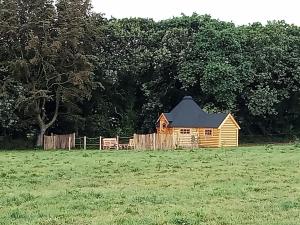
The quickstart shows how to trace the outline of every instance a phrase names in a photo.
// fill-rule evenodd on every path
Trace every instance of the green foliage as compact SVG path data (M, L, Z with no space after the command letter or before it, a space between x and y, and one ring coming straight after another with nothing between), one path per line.
M248 96L249 101L248 104L248 108L251 114L255 116L256 115L261 115L265 116L275 114L277 114L275 106L279 102L276 89L272 90L271 90L269 86L263 87L259 85L256 90L251 90L251 91Z
M16 129L18 123L20 123L20 119L16 112L17 112L17 107L15 103L20 96L24 95L22 84L14 82L13 80L8 80L10 79L6 77L2 77L2 79L0 83L2 87L2 91L0 94L0 115L1 121L0 128L5 131L10 130Z
M52 0L45 0L23 1L10 0L8 4L2 3L0 18L1 22L1 27L0 32L2 43L1 47L5 50L1 63L8 66L8 73L9 78L22 85L24 94L20 96L16 93L15 103L19 110L23 111L25 115L35 120L40 129L42 135L51 126L55 123L58 116L61 105L83 99L89 96L92 85L92 66L81 46L89 6L88 1L80 1L82 0L70 1L64 0L56 2L56 8ZM18 92L17 88L14 92Z
M215 102L219 103L223 105L224 109L231 110L235 109L234 107L236 103L237 93L240 93L242 85L235 68L225 63L216 63L212 62L207 65L204 71L204 75L201 82L200 86L201 86L203 92L215 99L214 103Z
M1 81L0 108L0 117L4 122L1 128L2 133L25 133L14 127L21 120L23 128L36 130L61 133L70 132L91 136L111 136L115 135L130 136L134 132L149 132L155 130L155 122L159 113L166 112L176 105L183 95L192 95L201 106L210 112L232 112L242 126L242 132L249 134L292 133L299 133L300 115L299 86L300 72L300 27L276 20L265 25L258 23L240 26L214 19L207 15L182 16L157 22L144 18L106 19L100 14L92 13L90 1L84 0L71 1L67 0L56 1L56 8L52 0L16 1L17 0L1 1L0 25L0 79L12 82L10 92ZM3 105L7 106L9 110L5 111ZM12 130L4 131L9 126Z

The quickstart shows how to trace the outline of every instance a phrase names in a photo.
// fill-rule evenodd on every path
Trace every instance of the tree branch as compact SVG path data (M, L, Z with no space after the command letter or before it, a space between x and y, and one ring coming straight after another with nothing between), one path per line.
M60 94L59 90L57 90L56 95L56 101L54 114L52 119L47 125L46 123L46 128L48 128L53 125L56 120L58 116L59 107L60 103Z

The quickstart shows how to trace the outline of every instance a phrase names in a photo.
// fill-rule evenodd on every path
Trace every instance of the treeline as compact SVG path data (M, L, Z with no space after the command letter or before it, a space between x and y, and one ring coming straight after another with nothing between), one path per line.
M0 101L1 135L22 136L33 136L50 132L61 133L75 132L89 136L114 135L128 136L135 132L152 132L159 113L168 111L185 95L191 95L208 112L232 112L240 123L243 134L297 133L300 129L300 27L280 21L270 22L266 25L256 23L245 26L237 26L232 23L216 20L207 15L182 16L158 22L148 19L137 18L127 19L106 19L100 14L92 13L90 1L84 0L59 0L54 4L52 0L0 0L0 72L1 84Z

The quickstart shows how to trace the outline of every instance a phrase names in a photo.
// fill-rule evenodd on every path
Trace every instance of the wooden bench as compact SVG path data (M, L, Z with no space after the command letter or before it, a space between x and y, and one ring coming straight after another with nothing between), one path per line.
M117 148L118 143L117 142L117 138L104 138L103 141L103 149L112 149Z
M134 149L134 141L135 140L131 139L130 138L129 143L125 143L119 144L119 149L124 150Z
M117 138L105 138L102 140L103 146L102 144L104 150L105 149L134 149L134 139L129 139L129 143L123 144L119 144Z
M134 139L129 139L128 149L129 148L130 149L134 149Z

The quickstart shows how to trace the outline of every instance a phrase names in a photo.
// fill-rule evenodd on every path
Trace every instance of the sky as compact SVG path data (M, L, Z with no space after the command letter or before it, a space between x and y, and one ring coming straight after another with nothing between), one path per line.
M190 15L194 12L201 14L209 14L214 18L226 21L231 21L239 25L247 24L255 22L261 22L265 24L268 20L284 20L289 23L300 25L300 0L92 0L95 12L105 13L106 17L110 18L112 16L116 18L135 17L152 18L157 21L159 20L171 18L174 16L180 16L182 12L186 15Z

